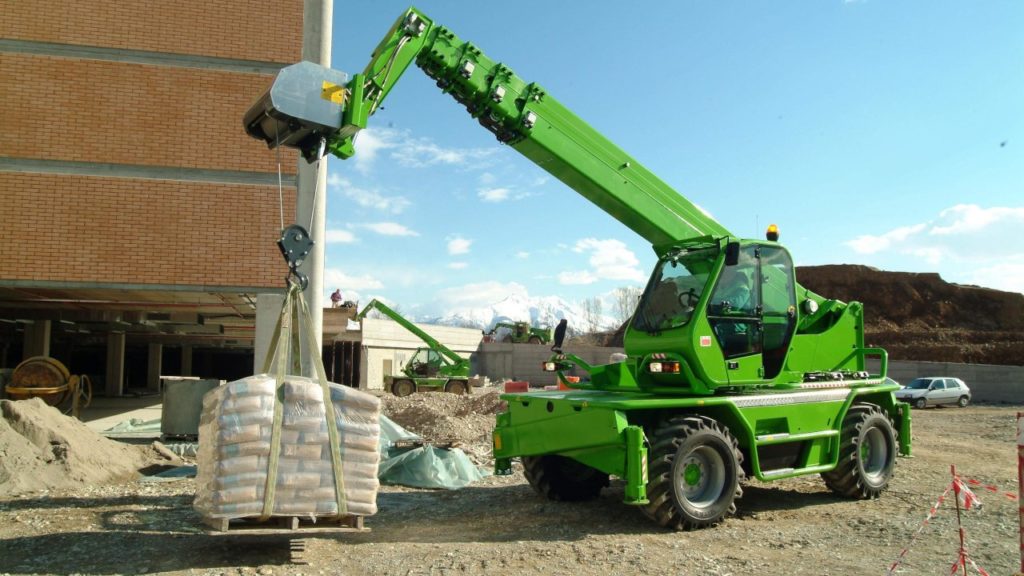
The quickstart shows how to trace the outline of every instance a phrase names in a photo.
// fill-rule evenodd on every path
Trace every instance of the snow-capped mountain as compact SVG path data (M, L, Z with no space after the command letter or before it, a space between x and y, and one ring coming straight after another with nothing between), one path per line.
M512 295L497 303L484 307L471 307L447 310L442 316L418 319L423 322L443 325L473 327L488 331L498 322L529 321L532 326L540 326L555 327L562 318L568 319L569 329L575 332L587 332L589 328L582 306L565 300L556 296L536 297L532 298L519 295ZM602 329L615 323L608 317L604 316L601 323Z

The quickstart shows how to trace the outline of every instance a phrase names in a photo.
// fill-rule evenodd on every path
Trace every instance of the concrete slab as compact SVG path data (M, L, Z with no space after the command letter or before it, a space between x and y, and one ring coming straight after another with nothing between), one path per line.
M132 419L147 421L161 418L162 406L161 397L155 396L110 398L100 397L95 397L89 407L82 410L80 416L81 420L91 429L98 432L108 429L121 422ZM154 434L144 434L145 437L158 437L159 433Z

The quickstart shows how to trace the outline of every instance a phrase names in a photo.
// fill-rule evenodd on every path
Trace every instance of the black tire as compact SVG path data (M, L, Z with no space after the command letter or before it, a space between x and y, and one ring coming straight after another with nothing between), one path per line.
M466 394L468 390L468 383L464 380L449 380L445 385L444 392L460 395Z
M543 343L540 337L536 336L532 336L528 339L528 343L531 344L535 345L539 345L543 344Z
M599 497L601 490L609 485L609 475L570 458L556 455L544 455L531 457L522 457L525 477L536 492L550 500L572 502L590 501Z
M677 530L699 529L716 524L726 516L736 512L735 501L742 496L741 480L744 475L741 466L743 459L736 440L724 425L710 418L692 415L672 417L662 421L652 435L649 453L649 475L647 494L650 503L640 508L644 514L662 526Z
M840 438L839 460L836 468L821 475L828 487L837 494L856 499L877 498L887 487L894 470L897 448L896 433L888 415L874 404L856 404L851 406L843 422Z
M962 396L957 400L957 405L961 408L967 407L969 403L969 398L966 396Z
M920 397L915 400L913 406L918 409L923 409L926 407L927 403L926 399L924 397Z
M392 386L392 392L395 396L402 397L413 394L416 390L416 384L411 380L405 379L395 380Z

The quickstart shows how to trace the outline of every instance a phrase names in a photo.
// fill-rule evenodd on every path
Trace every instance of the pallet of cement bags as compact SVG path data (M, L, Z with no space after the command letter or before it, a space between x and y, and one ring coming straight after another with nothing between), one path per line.
M379 398L351 388L299 376L262 374L231 382L205 394L199 432L197 488L194 506L214 532L300 530L310 526L318 530L363 530L362 518L376 513L377 480L380 403Z

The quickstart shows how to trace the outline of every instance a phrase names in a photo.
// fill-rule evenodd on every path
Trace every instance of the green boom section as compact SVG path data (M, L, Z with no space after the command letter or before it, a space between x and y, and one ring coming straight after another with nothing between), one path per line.
M468 361L421 329L413 323L406 319L397 312L378 300L374 299L356 316L355 320L362 320L372 310L376 310L388 317L419 338L431 348L442 354L453 364L457 366L462 365L466 365L466 372L468 375Z
M503 64L493 61L474 45L461 40L448 29L435 24L416 9L409 9L396 23L378 46L362 75L356 75L350 84L351 97L346 104L345 117L346 125L329 141L328 150L343 157L352 153L351 139L381 103L408 66L413 61L501 141L509 145L656 246L703 236L728 237L726 229L570 111L535 83L527 83Z

